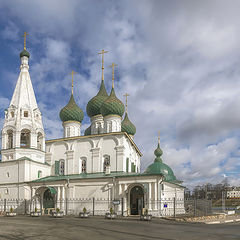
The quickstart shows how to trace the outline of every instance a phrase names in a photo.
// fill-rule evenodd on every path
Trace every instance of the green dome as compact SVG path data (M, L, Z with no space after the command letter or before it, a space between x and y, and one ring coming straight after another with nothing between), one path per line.
M123 103L117 98L113 87L110 94L110 95L103 103L100 110L101 110L101 113L104 117L108 115L119 115L121 117L123 116L125 108Z
M128 133L130 135L135 135L136 131L136 128L133 123L129 120L128 115L126 112L125 117L121 124L121 131L124 132Z
M20 54L20 58L23 58L21 57L25 56L29 58L30 58L30 53L26 50L24 49Z
M73 121L82 122L83 118L84 118L84 114L82 110L78 107L74 99L73 95L72 93L69 101L67 105L61 110L59 115L62 122L69 121Z
M172 170L168 165L163 163L161 157L161 156L163 153L160 147L160 145L158 142L158 146L157 148L154 152L154 153L156 157L154 163L148 166L144 173L149 174L160 174L164 176L165 178L164 180L172 182L176 181L176 178Z
M88 116L91 117L101 114L101 113L100 109L102 104L108 97L108 95L105 88L104 81L102 81L99 91L96 96L91 99L88 103L86 109Z
M91 135L91 125L85 130L84 135L86 136Z

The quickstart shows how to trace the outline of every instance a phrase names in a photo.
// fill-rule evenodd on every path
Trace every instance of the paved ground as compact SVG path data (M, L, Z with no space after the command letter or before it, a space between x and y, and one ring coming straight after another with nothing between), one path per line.
M196 240L200 239L213 240L217 239L221 240L236 239L240 240L240 222L214 225L210 225L195 223L181 223L160 219L154 219L150 222L143 222L136 219L126 219L106 220L102 217L92 217L88 219L83 219L71 217L65 217L61 219L46 217L33 218L28 216L18 216L13 218L5 217L0 217L0 239L17 240L50 240L58 240L62 239L71 240L91 239L106 240L112 239L116 240L120 239L124 240L133 239L141 240L143 239L176 240Z

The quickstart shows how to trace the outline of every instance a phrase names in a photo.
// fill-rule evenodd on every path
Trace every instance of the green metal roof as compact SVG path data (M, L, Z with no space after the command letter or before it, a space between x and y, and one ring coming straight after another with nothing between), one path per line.
M145 174L133 173L119 172L111 172L110 174L106 174L102 172L96 173L84 173L78 174L64 175L50 176L39 179L32 181L33 182L39 182L54 181L67 180L67 179L71 180L76 179L87 179L100 178L104 178L121 177L139 176L143 175Z
M101 110L101 114L104 116L111 115L119 115L121 117L123 116L125 108L124 105L116 96L114 88L112 88L110 95L103 103L100 110Z
M67 105L61 110L59 115L61 120L64 122L67 121L73 121L82 122L83 118L84 118L84 114L82 110L82 109L79 108L74 99L73 95L72 93L69 101Z
M125 115L124 119L121 124L121 131L124 132L128 133L130 135L135 135L136 131L136 128L133 123L129 120L128 115L126 112Z
M101 109L102 104L108 97L108 95L106 91L105 85L103 80L102 80L99 91L96 96L91 99L88 103L86 109L88 116L91 117L101 114L100 107Z
M147 168L144 173L149 174L161 174L163 175L165 180L171 182L176 182L177 180L172 170L168 165L163 163L161 157L163 153L160 147L160 146L159 142L157 148L154 152L154 153L156 157L153 163L149 166Z

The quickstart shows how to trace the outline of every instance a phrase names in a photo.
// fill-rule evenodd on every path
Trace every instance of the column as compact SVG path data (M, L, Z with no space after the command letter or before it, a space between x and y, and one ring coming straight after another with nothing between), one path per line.
M122 184L123 188L123 197L124 205L123 203L124 215L127 216L128 215L127 202L128 198L127 200L127 195L126 191L127 189L127 184Z
M15 147L20 147L20 138L21 132L20 131L16 131L15 135L16 133L15 138Z
M100 162L101 164L100 157L100 148L93 148L91 149L92 155L92 173L96 172L100 172L101 171L100 168Z
M72 150L70 150L66 152L66 156L65 171L65 175L72 174L74 174L74 151Z
M115 169L111 169L114 171L124 171L123 166L124 166L123 162L124 164L124 159L125 147L123 146L117 146L116 148L115 146L116 154L116 158Z
M63 185L62 189L61 194L62 192L61 198L62 200L61 201L62 203L61 210L64 211L64 215L65 213L65 188Z
M158 200L157 191L157 182L155 182L154 185L154 209L157 210L158 205L157 198Z
M57 200L56 207L60 209L60 187L57 187Z
M151 192L152 188L152 183L148 183L149 189L148 203L148 209L151 210L152 208L152 190Z

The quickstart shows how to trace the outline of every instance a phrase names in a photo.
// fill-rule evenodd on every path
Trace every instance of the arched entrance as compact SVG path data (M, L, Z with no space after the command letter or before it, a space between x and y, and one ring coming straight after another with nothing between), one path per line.
M54 209L55 207L56 190L55 188L51 187L50 187L46 189L43 194L43 207L46 213L47 211L48 213L48 209Z
M133 215L140 215L144 206L144 191L142 187L140 186L136 186L132 188L130 192L130 214Z

